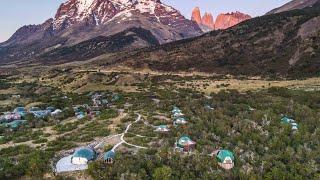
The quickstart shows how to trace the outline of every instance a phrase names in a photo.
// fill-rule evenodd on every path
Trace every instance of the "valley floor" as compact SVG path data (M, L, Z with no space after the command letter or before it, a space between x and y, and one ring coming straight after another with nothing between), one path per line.
M64 111L63 117L57 119L52 117L41 119L27 118L27 123L15 130L10 130L4 126L0 128L0 178L37 177L45 175L45 177L77 177L92 179L146 178L193 179L197 177L218 178L290 178L297 177L313 179L320 176L317 155L320 151L319 145L320 81L318 77L301 80L271 80L254 77L249 78L224 76L196 73L166 73L118 69L110 70L90 70L77 68L56 67L47 69L22 69L18 75L0 77L0 112L12 111L16 107L22 106L28 108L53 106ZM94 147L98 154L98 158L90 162L86 171L53 174L56 164L61 158L71 155L75 149L88 145ZM80 120L69 110L78 105L86 105L93 107L95 93L107 99L110 104L99 109L100 114ZM208 155L220 149L228 149L235 154L235 166L231 171L222 170L216 158ZM186 135L197 143L192 152L186 154L177 152L175 145L178 139ZM174 107L180 107L188 124L181 126L174 125L175 119L171 112ZM114 164L105 164L102 160L103 153L114 149L116 153ZM291 117L297 125L297 130L293 130L291 124L281 123L284 117ZM171 130L166 133L159 133L154 130L161 125L165 125Z

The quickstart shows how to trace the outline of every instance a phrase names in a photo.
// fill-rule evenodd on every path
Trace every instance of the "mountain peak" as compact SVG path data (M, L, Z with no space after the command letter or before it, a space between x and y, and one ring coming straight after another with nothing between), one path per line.
M127 12L134 11L140 13L150 14L154 14L158 13L157 19L166 16L160 13L163 13L172 15L175 13L176 16L182 16L178 11L171 7L164 4L162 4L160 0L69 0L61 5L56 14L55 19L53 25L53 29L58 31L63 30L67 28L76 24L83 23L90 25L97 25L106 23L117 15L123 12Z
M226 29L239 23L243 21L251 18L251 16L240 12L239 11L226 13L219 14L215 21L212 14L207 12L206 11L202 18L201 15L200 9L199 7L195 7L192 12L192 15L191 20L195 22L202 27L203 32L204 31L208 31L216 29Z
M191 20L192 20L198 23L199 24L201 24L202 19L201 21L201 15L200 8L199 7L195 7L192 12L192 15Z
M213 15L211 13L205 12L205 13L202 18L202 21L201 21L203 25L205 25L213 29L214 29L215 25L213 18Z
M234 26L246 20L251 19L251 16L247 14L246 14L236 11L237 12L225 13L219 14L217 17L215 25L215 29L226 29L230 27Z
M11 50L4 53L0 54L0 58L5 59L7 61L21 59L23 58L28 59L47 51L51 52L58 48L63 48L72 47L85 41L93 43L91 40L97 37L109 37L115 34L126 36L121 33L128 29L138 27L150 32L157 40L161 44L192 37L200 35L203 33L197 24L192 21L187 19L177 10L172 7L162 3L160 0L69 0L60 5L53 20L47 22L40 25L33 25L21 28L7 41L0 45L5 46ZM130 40L135 48L148 46L149 42L144 44L146 37L136 38L137 42L140 38L141 43L137 43L127 38L132 38L135 36L127 36L126 40ZM141 36L144 33L137 33L137 36ZM18 49L26 49L23 53ZM98 54L105 52L102 50L97 52Z

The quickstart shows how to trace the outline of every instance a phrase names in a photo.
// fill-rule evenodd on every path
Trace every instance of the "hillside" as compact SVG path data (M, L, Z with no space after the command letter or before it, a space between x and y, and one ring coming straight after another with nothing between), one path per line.
M195 75L183 76L175 74L152 74L140 72L108 72L87 68L45 67L36 68L20 68L17 75L0 75L0 113L0 132L0 179L137 179L200 179L318 179L320 166L319 160L320 126L319 120L320 104L320 78L312 78L304 80L272 81L261 79L233 79L226 76L207 76ZM230 150L234 155L232 169L225 169L215 155L216 150ZM97 156L82 164L73 163L69 158L77 158L79 148L90 148ZM179 149L176 142L186 135L197 144L189 149ZM115 156L112 163L106 162L105 155L113 149ZM159 126L164 126L170 131L164 132L158 131ZM288 118L292 118L292 123L282 122ZM181 118L185 120L185 124L178 123ZM38 113L45 113L41 118Z
M267 15L269 14L273 14L282 12L287 11L298 9L302 9L307 7L311 7L317 3L319 3L320 1L318 0L293 0L287 3L282 6L272 10L271 11L267 13Z
M164 71L198 71L212 73L243 75L294 76L298 77L319 75L320 63L320 11L319 6L314 6L316 7L259 17L249 20L225 31L214 31L199 37L162 45L158 47L146 48L130 52L123 53L119 53L111 57L99 59L98 65L107 66L112 62L116 62L137 68L149 68L153 70Z
M39 58L42 62L53 61L56 63L64 62L65 60L72 61L83 60L90 59L105 53L109 53L121 51L126 50L130 50L144 46L150 46L159 45L157 38L149 31L142 28L131 28L121 32L107 37L101 36L82 42L73 46L67 47L57 48L49 52L42 54Z

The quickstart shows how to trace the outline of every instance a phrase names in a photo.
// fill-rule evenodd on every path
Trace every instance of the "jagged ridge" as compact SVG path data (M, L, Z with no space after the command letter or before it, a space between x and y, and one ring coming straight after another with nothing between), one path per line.
M239 12L225 13L219 14L216 19L216 20L213 19L213 15L211 13L205 12L205 13L201 18L201 12L199 7L195 7L192 12L192 15L191 19L197 23L202 29L204 31L217 30L222 29L226 29L238 24L246 20L251 19L250 15Z

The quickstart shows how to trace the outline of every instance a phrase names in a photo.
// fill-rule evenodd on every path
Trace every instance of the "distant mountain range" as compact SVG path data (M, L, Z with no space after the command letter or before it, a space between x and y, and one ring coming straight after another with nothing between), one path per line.
M22 27L7 41L0 44L0 59L1 63L10 63L17 61L31 60L43 56L43 54L55 54L55 51L62 52L61 48L75 49L79 43L94 39L98 37L105 37L117 35L128 36L120 32L124 32L133 33L127 29L137 28L143 31L150 31L147 34L152 36L151 43L148 38L141 37L139 33L134 36L134 41L129 41L135 45L125 43L126 47L120 46L126 49L147 46L155 44L154 39L160 44L197 36L203 33L197 24L181 15L179 11L171 7L164 4L159 0L69 0L60 6L54 18L48 20L44 23L40 25L31 25ZM63 51L68 56L72 56L67 51ZM109 52L101 49L96 52ZM121 48L106 48L113 49L119 50Z
M192 13L191 20L195 21L201 28L205 32L214 30L225 29L229 28L238 24L239 23L252 18L250 15L239 12L233 12L229 13L219 14L215 21L212 14L207 12L202 16L201 15L201 11L199 7L197 7L193 9Z

